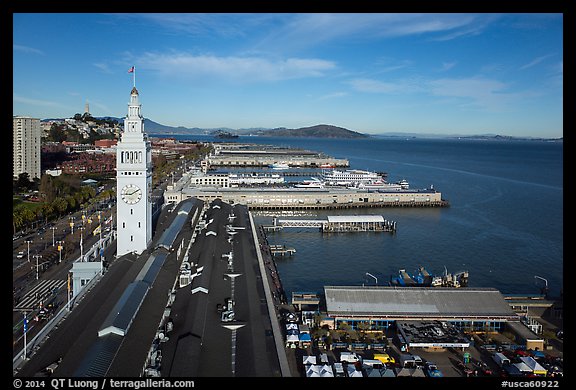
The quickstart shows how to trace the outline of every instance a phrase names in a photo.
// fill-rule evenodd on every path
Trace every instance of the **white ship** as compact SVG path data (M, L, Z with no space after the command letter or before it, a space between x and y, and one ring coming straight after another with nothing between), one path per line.
M329 170L323 170L321 176L322 180L328 185L349 186L356 186L362 183L366 184L371 182L384 181L381 175L374 172L359 170L343 170L331 169Z
M278 174L259 174L255 173L251 174L243 174L232 173L228 175L230 187L231 186L262 184L267 185L278 184L282 184L285 182L285 178Z
M283 162L277 162L270 165L270 168L278 170L288 169L289 167L289 165L287 163Z
M371 190L394 191L406 190L409 189L409 183L404 179L396 183L390 183L383 180L377 180L364 183L364 182L359 183L349 187L352 188Z
M324 183L320 180L316 178L310 178L310 180L304 180L304 181L294 185L294 187L299 188L324 188Z

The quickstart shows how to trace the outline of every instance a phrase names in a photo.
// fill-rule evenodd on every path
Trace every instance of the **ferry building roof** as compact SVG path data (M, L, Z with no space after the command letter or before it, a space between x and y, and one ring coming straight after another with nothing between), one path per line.
M401 287L324 286L328 316L333 317L367 317L393 320L410 319L435 319L448 321L465 320L520 320L498 289L486 288Z

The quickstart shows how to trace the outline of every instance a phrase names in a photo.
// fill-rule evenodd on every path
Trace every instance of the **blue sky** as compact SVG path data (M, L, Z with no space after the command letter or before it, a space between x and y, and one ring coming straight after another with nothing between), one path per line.
M127 69L135 65L143 116L164 125L207 128L304 127L319 124L330 124L365 133L409 132L441 134L498 134L514 136L563 137L563 15L547 13L499 14L493 13L471 14L312 13L202 14L179 14L15 13L13 17L13 114L40 118L69 117L82 112L87 101L93 116L125 116L133 80Z

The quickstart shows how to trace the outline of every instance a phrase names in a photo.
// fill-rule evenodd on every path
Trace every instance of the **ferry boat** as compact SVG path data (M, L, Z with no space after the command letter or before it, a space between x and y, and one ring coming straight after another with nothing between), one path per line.
M349 188L365 189L368 190L391 191L396 191L405 190L409 189L409 183L405 180L400 181L396 183L390 183L383 180L373 180L375 181L365 182L367 183L361 182Z
M265 174L267 173L260 174L256 173L250 174L246 174L230 173L228 176L230 186L248 185L261 184L269 185L276 184L281 184L285 183L285 178L278 174Z
M352 186L362 183L367 183L379 181L383 181L382 176L374 172L359 170L343 170L332 169L328 170L323 170L321 176L325 184L332 185Z
M283 162L277 162L270 165L270 168L278 170L288 169L289 167L289 165L287 163Z

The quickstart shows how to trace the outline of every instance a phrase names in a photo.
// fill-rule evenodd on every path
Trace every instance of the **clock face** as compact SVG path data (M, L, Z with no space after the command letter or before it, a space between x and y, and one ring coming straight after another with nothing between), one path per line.
M142 197L142 190L137 186L133 184L129 184L125 186L124 186L121 192L121 193L122 200L128 204L134 204L138 202L139 202Z

